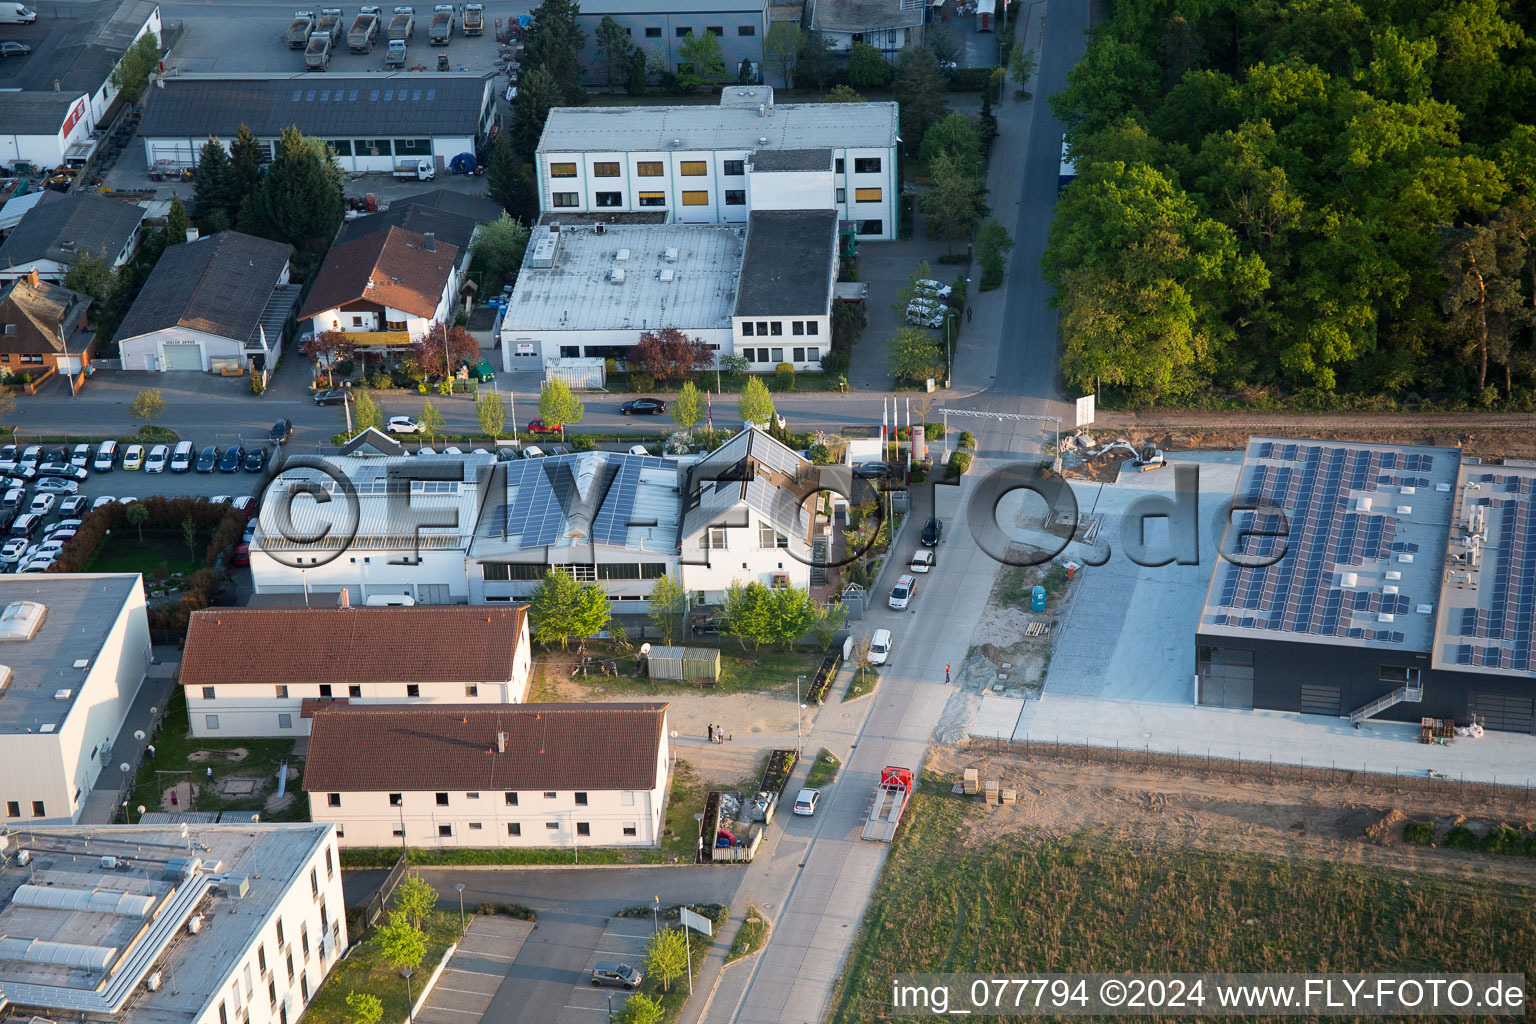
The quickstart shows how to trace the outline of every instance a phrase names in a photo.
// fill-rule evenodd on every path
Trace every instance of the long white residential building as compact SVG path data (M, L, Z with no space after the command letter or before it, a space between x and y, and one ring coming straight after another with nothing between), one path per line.
M839 217L859 240L892 240L898 235L898 110L895 102L776 104L768 86L731 86L723 90L719 106L562 107L551 110L534 159L541 210L554 214L657 214L678 223L745 223L754 206L754 161L772 150L829 149L832 156L830 190Z
M411 848L653 846L660 840L670 759L667 703L641 704L530 704L498 708L475 705L441 707L334 705L315 712L304 781L313 820L335 822L342 846Z
M79 819L89 793L104 770L118 771L111 753L152 659L142 577L132 574L36 574L0 576L0 809L5 827L71 824Z

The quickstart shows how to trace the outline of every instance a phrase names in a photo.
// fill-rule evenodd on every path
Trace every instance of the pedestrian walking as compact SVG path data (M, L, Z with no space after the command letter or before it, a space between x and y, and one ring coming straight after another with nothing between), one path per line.
M708 739L713 742L714 736L714 726L712 723L708 725Z
M155 757L155 747L153 744L149 744L146 749L149 757L153 761Z
M951 666L947 663L945 667L945 682L947 686L951 681Z
M211 766L208 766L206 772L207 777L210 781L213 777L213 772Z
M966 315L968 323L972 321L974 312L973 307L968 306Z

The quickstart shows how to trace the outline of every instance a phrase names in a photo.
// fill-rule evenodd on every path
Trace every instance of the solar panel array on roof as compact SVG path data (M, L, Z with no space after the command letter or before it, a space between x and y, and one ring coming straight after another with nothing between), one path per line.
M626 543L631 525L653 525L634 522L634 512L642 471L649 469L669 469L673 464L668 460L656 457L631 456L626 458L617 478L611 487L593 524L593 539L598 543L621 546Z
M1491 520L1488 541L1482 548L1481 591L1488 593L1488 607L1464 607L1446 621L1447 636L1475 642L1456 645L1455 664L1523 671L1531 670L1531 643L1536 630L1536 484L1536 478L1526 475L1489 472L1468 474L1466 480L1479 488L1477 497L1468 499L1469 507L1483 507Z
M504 463L508 491L515 490L511 504L499 503L482 520L477 535L484 537L519 537L518 547L525 550L554 544L561 536L571 514L581 502L573 469L577 459L605 458L600 452L593 455L525 460ZM628 543L628 531L634 523L635 505L645 471L659 469L674 472L671 460L650 456L608 455L607 462L619 461L617 471L594 473L590 487L607 489L601 494L588 496L602 500L592 520L591 535L593 542L623 547Z
M1342 576L1352 568L1380 565L1418 545L1397 541L1399 522L1385 498L1370 498L1378 486L1399 486L1396 478L1382 471L1430 472L1434 455L1307 443L1258 441L1249 456L1253 467L1243 492L1247 503L1261 509L1233 514L1231 535L1238 537L1238 548L1219 564L1212 597L1214 625L1401 644L1405 634L1390 624L1413 606L1407 594L1396 593L1397 588L1361 589L1345 584ZM1428 486L1417 479L1407 486ZM1286 536L1268 536L1285 528Z

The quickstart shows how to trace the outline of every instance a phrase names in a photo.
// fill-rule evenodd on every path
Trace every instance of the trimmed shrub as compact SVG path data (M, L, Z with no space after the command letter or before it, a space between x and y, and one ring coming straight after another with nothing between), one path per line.
M925 439L930 441L944 438L945 434L945 425L941 422L939 423L925 423Z
M514 918L529 921L537 921L537 912L531 907L516 903L510 903L502 906L501 911Z
M820 361L822 372L829 374L840 374L845 372L850 364L850 358L846 352L833 350L823 355Z
M775 369L775 389L781 391L790 391L794 389L795 381L795 369L791 363L778 363Z
M1466 850L1477 850L1479 843L1478 838L1474 832L1465 826L1458 825L1451 828L1447 833L1443 845L1451 849Z
M958 447L973 450L976 448L976 440L973 434L968 431L962 431L959 436Z
M969 469L972 459L971 453L958 450L952 453L949 461L947 475L953 477L964 475Z
M579 452L592 451L596 444L590 434L576 434L570 436L570 444L573 451Z
M655 391L655 379L653 375L641 372L632 372L629 377L631 388L636 393L648 393Z
M832 459L832 454L830 449L827 445L818 443L810 446L808 450L811 462L816 465L827 465L831 463Z
M1434 844L1436 832L1433 822L1410 822L1404 824L1403 835L1404 841L1412 844L1426 846Z
M1501 823L1484 836L1480 845L1483 852L1498 854L1517 854L1522 852L1525 842L1525 834L1507 824Z

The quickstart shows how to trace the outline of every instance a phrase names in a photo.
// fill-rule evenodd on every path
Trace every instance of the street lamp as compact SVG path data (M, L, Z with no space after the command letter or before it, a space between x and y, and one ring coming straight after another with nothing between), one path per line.
M659 931L659 894L655 894L653 908L653 931Z
M465 888L465 883L456 883L455 888L458 894L459 906L461 918L461 933L467 929L463 905L463 892Z
M414 971L409 967L405 967L401 969L400 974L406 981L408 1000L407 1004L408 1018L408 1024L414 1021L413 1010L413 1000L410 980Z
M797 675L796 687L797 719L797 754L801 751L802 743L802 715L801 713L806 706L802 701L801 697L805 675Z

